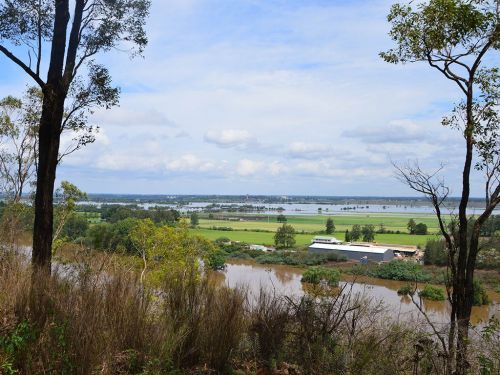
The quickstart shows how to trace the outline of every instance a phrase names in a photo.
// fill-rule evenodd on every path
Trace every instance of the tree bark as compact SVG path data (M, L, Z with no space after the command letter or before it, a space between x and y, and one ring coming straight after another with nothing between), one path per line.
M470 261L471 255L477 253L478 243L469 243L468 234L468 228L467 209L470 193L470 177L473 155L473 138L475 123L472 106L473 104L473 88L474 78L472 74L468 81L466 109L467 123L464 132L466 143L466 152L463 172L462 177L462 194L459 209L458 246L457 273L454 282L453 288L454 300L457 303L455 308L457 327L456 358L456 375L466 375L469 371L469 364L467 360L468 337L468 333L473 300L473 278L475 263Z
M53 223L53 198L62 122L64 111L64 104L67 93L67 88L63 83L62 79L66 47L67 27L69 20L69 0L55 0L55 9L54 29L51 50L51 54L47 82L43 88L43 103L39 134L39 146L36 195L35 200L35 216L33 236L33 246L32 263L36 271L42 271L50 274L51 270Z
M64 101L59 98L62 95L46 92L44 99L44 104L40 123L39 140L39 147L40 151L39 156L37 176L37 185L35 201L35 217L33 237L33 256L32 261L34 265L45 270L50 273L52 249L53 219L53 198L60 139L59 128L63 117L64 105Z

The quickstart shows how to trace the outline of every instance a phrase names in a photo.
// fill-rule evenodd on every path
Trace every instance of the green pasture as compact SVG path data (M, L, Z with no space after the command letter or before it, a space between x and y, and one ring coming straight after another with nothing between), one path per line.
M234 241L239 241L253 244L272 245L274 244L274 233L270 232L255 232L250 230L246 231L242 230L234 230L230 231L205 229L201 228L191 229L192 233L202 236L210 240L215 240L221 237L226 237ZM423 247L429 238L435 238L432 236L420 236L404 234L376 234L375 241L378 243L398 245L409 245L413 246L420 245ZM296 236L296 241L298 246L304 246L309 244L314 236L313 234L304 234L298 233ZM339 239L344 240L344 232L335 232L333 235Z
M378 213L364 213L362 214L342 214L330 216L321 215L309 216L303 215L287 216L287 223L291 225L299 232L317 232L325 230L326 221L330 217L334 220L335 226L337 231L345 232L346 228L350 230L353 225L357 224L362 225L373 224L377 231L382 223L386 230L399 231L402 233L407 233L407 223L412 218L418 223L422 222L427 225L430 233L434 233L438 232L438 224L436 218L431 214L402 214L394 213L390 214ZM243 216L243 221L225 220L217 220L201 218L199 222L199 227L203 228L220 227L229 227L236 230L265 230L276 231L281 224L276 221L276 216L269 216L263 215L257 220L245 220Z

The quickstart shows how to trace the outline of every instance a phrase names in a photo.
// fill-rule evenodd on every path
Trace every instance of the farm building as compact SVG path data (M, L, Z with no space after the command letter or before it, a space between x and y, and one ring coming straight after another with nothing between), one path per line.
M268 251L272 251L275 249L268 247L262 245L250 244L249 247L250 250L258 250L266 252Z
M340 244L343 242L333 237L316 236L312 239L311 243L334 244Z
M320 243L312 243L308 248L310 253L323 254L335 253L345 257L350 260L355 260L359 261L364 258L373 261L389 261L394 259L394 255L393 250L382 247L371 246L349 245L326 244Z

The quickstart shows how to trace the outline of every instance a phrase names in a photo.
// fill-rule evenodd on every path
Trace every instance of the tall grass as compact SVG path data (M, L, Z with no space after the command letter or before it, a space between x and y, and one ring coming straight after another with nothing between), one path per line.
M394 322L380 305L350 291L348 285L343 292L330 295L292 299L264 291L250 303L245 290L221 287L199 274L185 270L166 280L159 288L149 289L142 286L133 267L128 269L106 257L83 256L66 266L55 270L51 277L38 278L33 284L28 263L17 255L0 253L0 374L142 374L272 374L434 374L442 374L444 362L432 335L420 327ZM498 371L498 335L494 329L489 329L488 345L478 344L470 361L473 371Z

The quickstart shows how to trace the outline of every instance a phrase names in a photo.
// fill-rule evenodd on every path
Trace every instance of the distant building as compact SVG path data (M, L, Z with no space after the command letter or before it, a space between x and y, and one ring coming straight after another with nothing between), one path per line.
M315 243L328 244L341 244L342 242L334 237L316 236L312 239L311 243L313 244Z
M393 246L389 247L395 252L396 252L402 255L403 256L409 256L407 257L415 256L417 252L417 249L415 248L403 247L391 247Z
M258 250L266 252L268 251L272 251L272 249L262 245L250 244L249 247L249 249L254 250Z
M310 253L319 254L328 254L335 253L341 256L345 256L347 259L352 260L361 261L362 259L379 262L382 261L389 261L394 259L394 254L393 250L387 248L374 246L346 245L319 243L312 243L308 249Z

